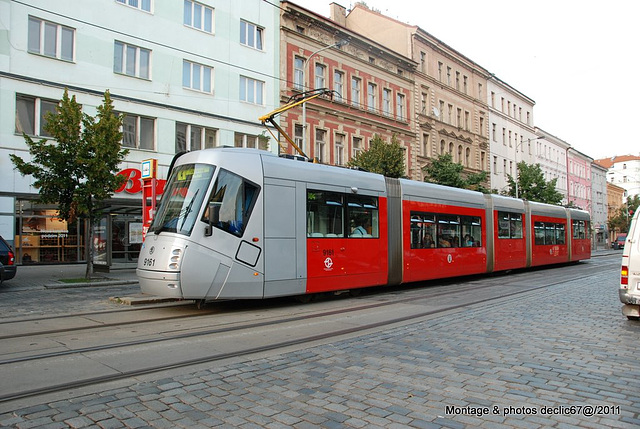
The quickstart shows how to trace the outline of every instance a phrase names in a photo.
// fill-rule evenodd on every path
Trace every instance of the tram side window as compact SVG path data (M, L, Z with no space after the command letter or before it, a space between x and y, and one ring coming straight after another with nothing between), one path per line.
M211 221L214 227L235 235L241 237L243 234L255 203L259 192L259 187L237 175L226 170L221 169L216 181L206 210L202 219L203 221L208 223L212 215ZM214 210L214 214L209 214L209 208L213 202Z
M481 247L481 217L442 214L411 212L411 229L410 233L411 239L411 248L417 249L424 248Z
M411 213L411 248L436 248L436 237L435 233L436 229L436 225L435 214Z
M348 195L347 199L348 201L349 237L356 238L379 238L378 200L376 197Z
M573 238L576 239L586 239L587 222L580 220L574 220L572 221L573 227Z
M332 192L309 190L307 193L307 237L344 237L344 232L343 228L344 222L344 199L343 194Z
M499 227L498 232L498 238L510 238L519 239L523 238L522 218L522 214L518 213L505 212L499 211L498 214L498 223Z
M565 225L560 223L542 222L534 222L534 235L535 237L534 241L536 245L542 245L565 244L566 242Z

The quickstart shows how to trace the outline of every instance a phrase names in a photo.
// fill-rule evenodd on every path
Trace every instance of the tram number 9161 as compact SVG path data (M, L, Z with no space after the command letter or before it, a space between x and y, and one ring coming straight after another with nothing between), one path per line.
M143 266L148 267L150 267L155 266L155 262L156 262L155 258L144 258L143 261Z

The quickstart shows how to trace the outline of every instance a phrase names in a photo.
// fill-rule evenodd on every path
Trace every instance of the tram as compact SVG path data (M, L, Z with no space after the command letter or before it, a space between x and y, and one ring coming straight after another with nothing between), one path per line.
M365 287L395 285L426 280L572 262L590 258L589 213L584 211L403 179L394 179L366 172L284 158L265 151L240 148L216 148L185 153L175 160L154 220L146 236L139 258L137 273L143 293L194 300L255 299L285 296L303 296L324 292L353 291Z

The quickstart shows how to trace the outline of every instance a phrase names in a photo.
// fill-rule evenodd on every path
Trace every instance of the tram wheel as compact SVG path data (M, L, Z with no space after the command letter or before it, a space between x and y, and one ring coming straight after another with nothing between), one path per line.
M356 297L361 295L362 291L362 289L360 288L356 289L353 289L349 290L349 296L352 297Z
M205 306L206 304L206 300L204 299L199 299L201 300L196 300L196 307L198 310L202 310Z
M628 320L639 321L640 319L640 317L636 316L627 316Z

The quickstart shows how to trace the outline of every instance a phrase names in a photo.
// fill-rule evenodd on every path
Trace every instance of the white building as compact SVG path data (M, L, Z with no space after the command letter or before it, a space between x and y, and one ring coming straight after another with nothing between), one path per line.
M8 155L15 154L26 160L30 158L22 133L42 139L44 113L54 109L66 86L88 114L95 115L105 89L110 91L116 110L125 113L123 145L131 150L122 167L130 179L123 192L117 193L106 210L105 233L113 260L135 261L140 244L141 199L138 173L141 160L158 158L160 177L164 179L174 154L180 151L224 145L269 148L277 152L277 146L260 137L265 131L257 118L278 106L279 48L279 10L276 5L259 0L223 1L92 0L90 7L83 7L73 0L15 2L0 0L0 106L0 234L15 245L20 262L64 262L82 260L81 225L69 225L54 218L55 208L36 205L37 189L33 188L30 177L23 177L14 169Z
M632 197L636 195L640 195L640 156L624 155L598 160L598 163L608 169L607 176L607 181L625 189L624 200L625 202L627 197Z
M535 140L539 138L535 133L533 118L533 108L536 102L495 76L487 80L489 115L489 131L491 171L491 188L502 192L508 190L508 177L517 177L517 163L524 161L527 165L535 162Z
M571 146L570 144L540 128L536 126L535 130L536 134L539 138L534 142L535 148L535 158L534 163L539 163L543 172L545 181L549 182L554 179L557 179L556 186L556 190L563 195L562 205L568 204L568 181L567 152Z

